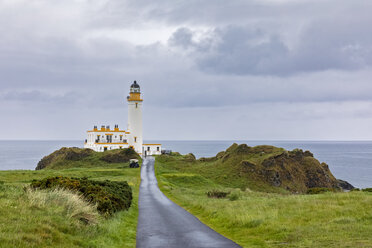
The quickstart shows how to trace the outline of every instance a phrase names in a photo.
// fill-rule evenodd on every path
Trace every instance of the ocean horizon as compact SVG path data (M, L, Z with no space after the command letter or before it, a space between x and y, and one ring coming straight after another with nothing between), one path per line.
M163 149L169 149L182 154L193 153L197 158L214 156L219 152L225 150L234 143L244 143L250 146L263 145L271 145L284 148L290 150L297 148L311 151L320 162L324 162L328 164L331 171L336 178L347 181L356 187L361 188L372 187L372 141L365 140L357 141L338 141L294 140L145 140L144 143L161 143ZM0 140L0 170L34 170L38 162L45 156L62 147L83 147L83 141L79 140Z

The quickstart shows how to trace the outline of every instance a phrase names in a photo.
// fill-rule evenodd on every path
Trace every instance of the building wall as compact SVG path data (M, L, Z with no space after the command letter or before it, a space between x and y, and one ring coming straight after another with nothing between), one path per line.
M143 146L143 150L142 155L161 155L161 144L144 144Z
M105 147L108 150L120 149L129 148L129 144L116 144L110 143L112 144L86 144L85 143L84 148L88 148L93 150L97 152L101 152L105 151Z
M143 137L142 130L142 102L140 101L128 101L128 130L130 133L128 141L129 145L134 147L135 151L140 154L142 154Z
M128 140L128 134L124 131L114 131L110 130L112 131L88 131L87 141L84 145L84 148L88 148L92 149L97 152L104 151L104 148L107 148L107 150L118 149L123 148L127 148L129 147ZM107 140L107 135L112 136L111 140ZM96 143L96 141L99 134L100 138L98 143ZM122 138L120 139L121 134Z

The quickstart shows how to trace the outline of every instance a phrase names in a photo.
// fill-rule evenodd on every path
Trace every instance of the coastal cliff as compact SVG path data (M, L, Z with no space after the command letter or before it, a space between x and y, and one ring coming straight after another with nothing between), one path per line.
M219 152L216 156L209 158L201 158L197 160L194 155L188 154L183 156L177 155L179 162L190 164L182 169L186 171L196 171L206 177L223 184L242 188L246 187L260 191L270 191L274 188L283 189L295 193L305 193L318 188L328 189L332 191L353 189L353 186L345 181L336 179L329 169L327 163L320 163L313 155L310 151L304 151L300 149L296 149L292 151L288 151L282 148L264 145L262 146L251 147L244 144L239 145L235 143L225 151Z
M250 147L244 144L234 144L224 152L220 152L214 159L222 165L228 166L234 164L242 177L246 177L251 180L257 180L262 181L272 186L281 187L292 192L306 192L312 188L320 188L339 189L346 188L351 190L352 186L346 182L342 183L334 177L326 163L321 163L316 159L310 151L304 151L300 149L296 149L292 151L288 151L284 149L271 146L262 146Z

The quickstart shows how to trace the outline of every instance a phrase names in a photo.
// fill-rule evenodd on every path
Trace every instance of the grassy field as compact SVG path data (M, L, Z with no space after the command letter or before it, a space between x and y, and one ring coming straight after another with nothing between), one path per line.
M74 168L54 170L47 169L36 171L0 171L0 247L122 247L135 247L136 241L136 231L138 212L138 205L137 207L140 178L140 168L132 169L128 168L128 163L112 164L106 164L95 167L89 164L89 168ZM72 217L73 207L81 203L78 199L74 202L70 203L49 195L43 204L35 203L35 196L24 190L24 186L28 185L34 179L41 179L50 176L87 177L93 180L126 180L132 188L134 198L129 211L122 211L109 218L104 218L98 215L96 224L87 225ZM91 206L82 206L88 208Z
M161 156L156 158L156 172L160 188L167 196L196 216L203 222L225 236L231 239L244 247L372 247L372 193L364 192L336 193L328 193L316 195L295 195L284 192L268 193L253 191L248 188L242 188L239 182L234 181L234 177L230 177L226 171L221 172L214 168L202 168L206 165L186 161L180 157L172 159ZM207 198L206 193L212 190L231 192L226 199Z

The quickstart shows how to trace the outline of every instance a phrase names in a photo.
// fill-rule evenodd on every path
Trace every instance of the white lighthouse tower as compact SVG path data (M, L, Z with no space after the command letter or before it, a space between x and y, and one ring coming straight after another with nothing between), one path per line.
M130 88L130 92L127 98L128 104L128 130L131 134L128 143L134 148L137 153L142 154L143 146L143 142L142 119L142 105L143 99L141 99L140 87L135 80Z
M115 125L113 130L108 126L102 125L101 128L94 126L93 130L87 130L88 135L83 147L93 149L94 151L101 152L117 149L133 148L137 153L144 156L151 155L161 155L161 144L143 144L142 117L142 103L140 87L135 80L134 82L130 87L130 92L127 98L128 104L128 130L123 130L119 129L119 125Z

